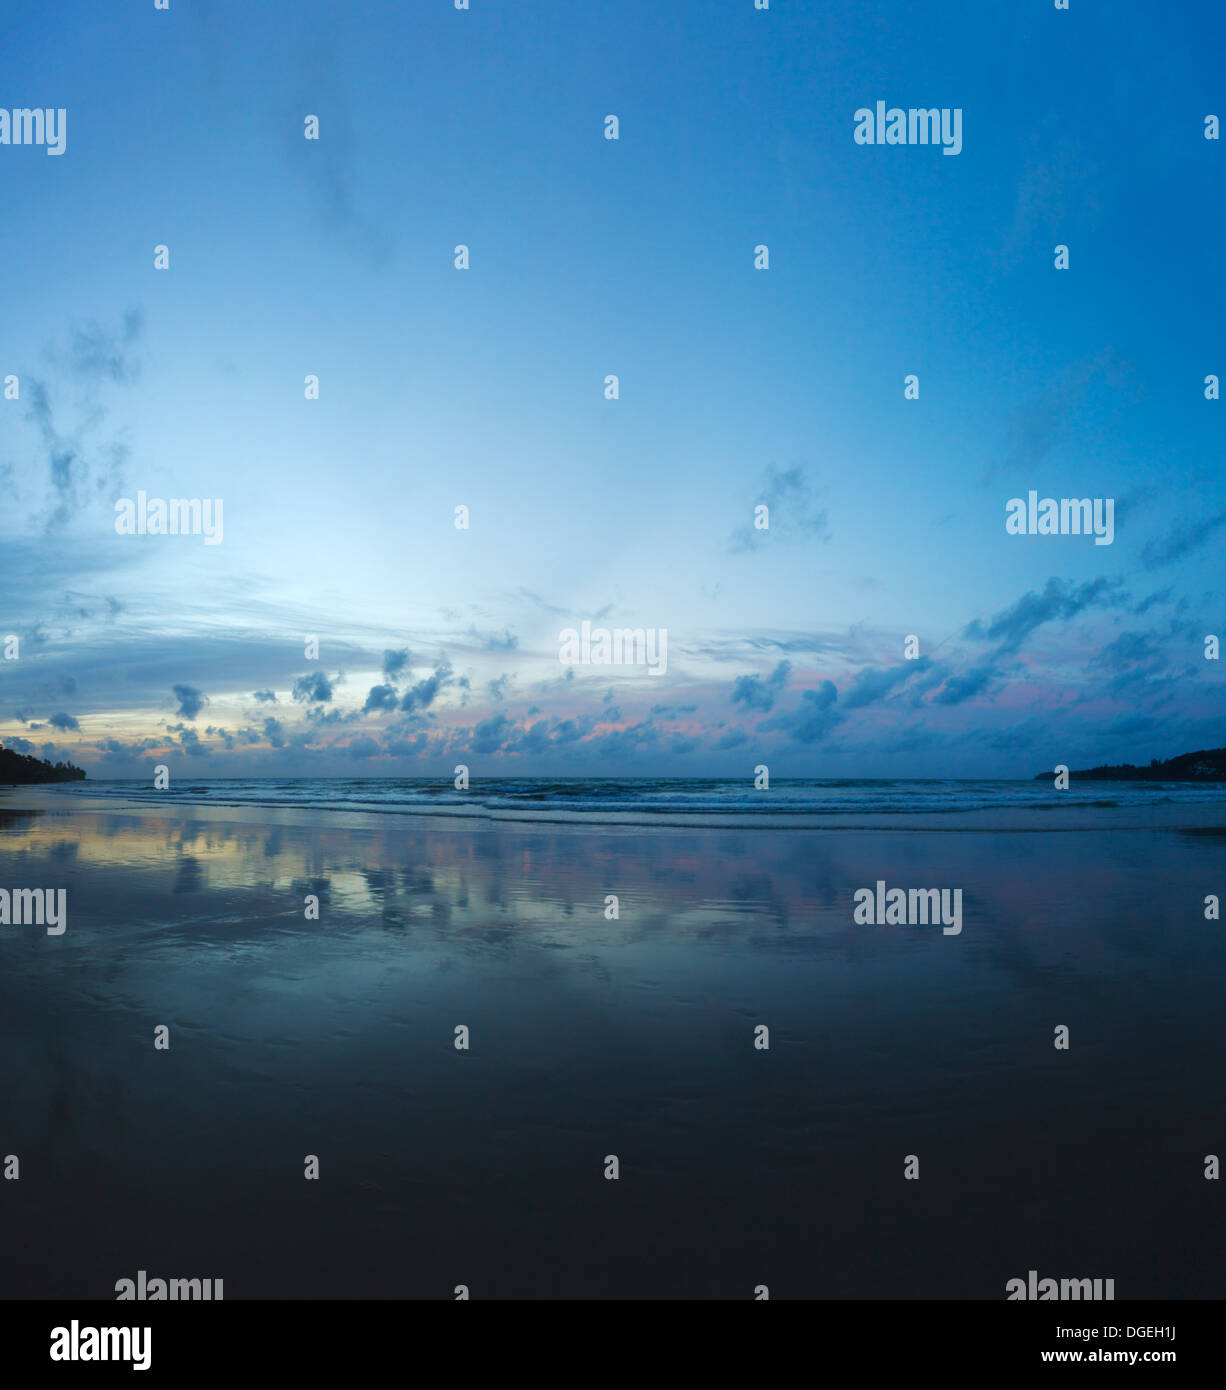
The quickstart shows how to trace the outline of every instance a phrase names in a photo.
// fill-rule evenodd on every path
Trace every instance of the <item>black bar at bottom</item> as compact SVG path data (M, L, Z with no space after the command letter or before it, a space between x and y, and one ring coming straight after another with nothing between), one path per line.
M679 1358L691 1372L707 1364L736 1373L729 1357L744 1357L746 1375L771 1376L797 1357L815 1373L911 1373L1017 1369L1031 1374L1062 1365L1119 1365L1133 1369L1218 1371L1221 1363L1222 1305L1217 1302L790 1302L734 1309L728 1302L486 1302L442 1307L435 1303L238 1301L221 1303L11 1302L0 1306L6 1382L22 1385L26 1371L40 1383L73 1373L92 1379L114 1372L130 1378L139 1362L149 1361L139 1380L253 1371L301 1374L312 1381L333 1372L359 1384L395 1369L467 1380L486 1358L502 1375L518 1370L585 1378L598 1365L603 1381L622 1364L635 1376ZM587 1372L575 1360L585 1352L594 1360Z

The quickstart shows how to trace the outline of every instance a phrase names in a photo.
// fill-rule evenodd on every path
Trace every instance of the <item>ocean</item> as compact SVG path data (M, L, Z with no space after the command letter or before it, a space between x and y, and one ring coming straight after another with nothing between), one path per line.
M1067 790L1055 791L1051 780L775 779L766 790L755 789L752 779L621 779L617 778L486 778L459 792L448 779L184 779L158 791L146 781L93 779L56 788L66 794L156 803L280 807L488 819L658 824L804 826L874 822L883 817L904 818L982 813L986 824L1002 813L1035 812L1035 829L1049 812L1116 810L1143 813L1149 808L1226 804L1226 785L1170 782L1074 782Z

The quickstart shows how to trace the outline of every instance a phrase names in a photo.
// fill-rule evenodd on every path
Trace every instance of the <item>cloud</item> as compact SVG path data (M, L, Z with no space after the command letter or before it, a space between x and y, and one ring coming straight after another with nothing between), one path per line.
M786 541L797 540L829 539L828 511L818 506L812 496L807 478L798 466L782 472L771 465L757 494L756 503L766 505L768 509L769 530L758 530L749 521L733 532L728 544L729 550L735 553L759 547L770 537Z
M844 631L815 634L779 633L761 630L750 635L739 636L733 639L714 638L690 644L686 649L694 656L721 662L743 662L760 652L780 652L792 655L834 655L843 656L847 654L848 634Z
M768 712L773 708L776 696L782 692L792 668L790 662L785 659L780 661L769 676L764 679L757 675L737 677L730 697L731 703L744 705L747 709Z
M749 741L748 734L741 728L729 728L714 745L715 750L727 750L741 746Z
M927 657L902 662L898 665L885 668L867 668L859 672L841 698L842 708L849 709L862 708L877 702L897 686L903 684L913 676L927 669L931 662Z
M1172 589L1169 587L1152 594L1141 600L1129 610L1133 614L1139 616L1145 614L1150 608L1168 603L1172 596Z
M432 705L442 689L453 683L454 679L449 662L444 658L431 676L422 680L405 692L401 699L400 708L404 712L424 711Z
M198 690L188 685L182 684L176 684L172 687L172 691L179 704L176 713L177 717L194 720L208 701L206 697Z
M329 702L333 697L333 684L323 671L315 671L299 677L294 684L291 697L296 701L305 701L313 703Z
M119 484L127 455L126 446L117 439L97 440L89 446L88 455L104 464L100 471L90 472L86 441L105 418L106 412L98 400L98 387L104 384L130 384L138 374L136 360L129 354L142 334L140 313L131 310L124 315L120 332L113 335L94 323L74 330L66 364L54 350L47 354L62 374L75 381L84 398L79 402L79 416L75 424L65 423L55 406L48 381L32 375L22 384L28 403L24 418L34 426L41 440L49 485L51 510L45 522L47 532L62 531L81 506L91 481L95 493L101 495Z
M511 593L510 597L523 600L538 608L543 612L553 616L566 617L570 616L569 610L555 605L549 602L540 595L521 586Z
M1226 524L1226 509L1200 521L1195 521L1189 518L1177 524L1160 540L1148 542L1141 551L1142 564L1148 570L1154 570L1173 563L1203 546Z
M957 705L987 689L994 677L992 669L986 666L979 666L961 675L951 676L933 698L935 702L944 705Z
M984 474L984 482L992 482L1003 473L1011 476L1038 468L1070 434L1078 411L1083 406L1101 370L1097 359L1075 363L1042 387L1038 393L1013 410L1009 420L1003 458L990 463Z
M266 689L253 692L253 698L260 702L269 703L276 703L277 699L276 694L271 690Z
M412 659L409 649L404 648L396 650L388 649L383 652L382 667L382 673L386 682L391 683L395 682L403 671L412 665Z
M139 364L131 351L140 340L143 329L143 319L139 310L131 309L124 313L119 333L110 333L94 322L76 329L72 341L70 363L74 376L91 380L103 380L118 384L132 383L139 375Z
M1163 661L1163 653L1155 646L1154 634L1141 632L1125 632L1101 650L1092 660L1091 665L1110 667L1135 666L1139 664L1155 666Z
M306 711L306 717L316 728L332 725L351 723L359 720L364 712L356 709L346 710L338 706L325 709L322 704L317 703L309 706Z
M1150 733L1165 726L1166 721L1147 715L1134 713L1119 716L1104 732L1112 737L1133 737Z
M963 630L967 638L998 643L997 656L1015 654L1037 628L1048 622L1059 619L1066 620L1089 608L1109 606L1117 597L1120 582L1101 577L1078 585L1054 577L1050 579L1041 594L1031 590L985 625L977 618Z
M501 635L494 633L483 635L479 633L475 627L470 627L468 635L480 643L485 650L492 651L510 651L518 648L518 637L510 633L509 629L505 629Z
M386 711L394 711L397 707L399 698L397 692L391 685L381 684L370 688L363 709L363 713Z
M501 712L474 726L471 742L472 752L491 754L499 751L510 732L515 726L505 713Z
M377 269L384 269L392 260L394 246L385 229L390 223L379 214L368 215L357 208L356 176L361 167L360 150L361 138L344 80L348 67L341 55L346 35L339 18L331 18L328 30L320 30L311 40L311 52L294 86L294 96L283 112L287 157L310 191L317 221L350 253L357 253ZM308 113L319 118L319 139L306 140L304 121Z
M201 742L198 732L186 724L181 723L176 725L167 725L167 733L178 735L178 742L186 755L195 757L208 756L210 752L209 748Z
M837 688L831 680L823 680L816 689L803 690L800 705L790 712L780 712L757 726L760 732L777 731L785 733L795 742L809 744L819 741L841 722L843 717L835 707L838 697Z
M47 721L52 727L62 731L79 731L79 722L75 717L63 712L58 712L51 715Z

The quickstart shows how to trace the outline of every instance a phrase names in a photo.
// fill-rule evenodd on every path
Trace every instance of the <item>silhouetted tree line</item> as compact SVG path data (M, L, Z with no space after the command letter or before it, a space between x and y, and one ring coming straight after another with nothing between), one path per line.
M1213 749L1184 754L1168 760L1153 759L1147 767L1128 764L1098 767L1081 771L1070 771L1069 780L1188 781L1226 781L1226 749ZM1052 777L1049 770L1036 775L1035 781Z
M51 763L31 756L19 754L0 746L0 784L29 784L83 780L87 777L85 771L67 762Z

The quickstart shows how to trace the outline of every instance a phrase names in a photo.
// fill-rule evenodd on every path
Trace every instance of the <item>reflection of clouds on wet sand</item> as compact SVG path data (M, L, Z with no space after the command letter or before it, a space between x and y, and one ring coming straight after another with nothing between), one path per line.
M9 928L0 939L0 1032L7 1060L5 1144L42 1176L16 1220L50 1242L37 1289L105 1293L126 1267L175 1266L227 1279L227 1295L429 1294L442 1267L467 1260L492 1292L547 1293L558 1269L571 1292L736 1292L743 1265L768 1262L804 1293L996 1297L994 1256L980 1236L991 1225L1010 1267L1031 1267L1035 1222L1073 1267L1088 1242L1118 1228L1109 1214L1132 1180L1167 1180L1183 1148L1198 1149L1213 1106L1199 1088L1220 995L1221 961L1198 906L1221 852L1213 836L1131 831L1076 834L931 834L458 825L422 819L176 809L0 812L0 884L67 888L70 929L60 940ZM877 880L964 889L964 932L852 925L852 894ZM1109 1250L1117 1278L1153 1279L1154 1250L1187 1237L1181 1207ZM1121 1116L1161 1095L1165 1132L1101 1177ZM902 1153L924 1151L927 1203L908 1202L895 1172ZM628 1181L614 1205L593 1165L607 1152L623 1153ZM327 1181L317 1197L301 1192L301 1156L320 1152ZM1041 1178L1052 1133L1064 1136L1059 1181ZM1054 1023L1072 1025L1071 1053L1050 1047ZM71 1223L88 1217L99 1238L82 1250ZM672 1274L642 1255L663 1239ZM771 1052L755 1052L752 1029L769 1023ZM171 1028L171 1051L153 1051L157 1024ZM452 1046L459 1023L473 1032L468 1054ZM619 895L619 920L603 916L608 893ZM2 1291L31 1282L11 1266Z

